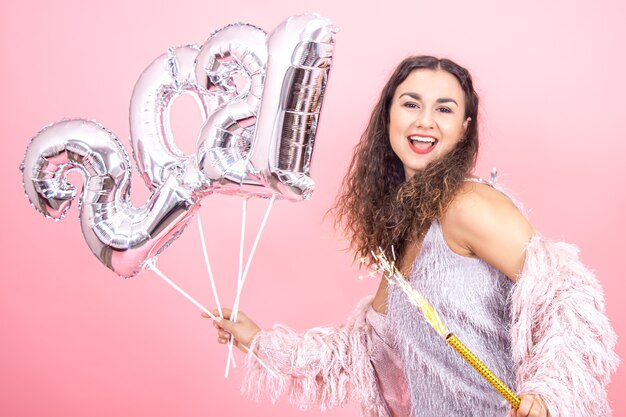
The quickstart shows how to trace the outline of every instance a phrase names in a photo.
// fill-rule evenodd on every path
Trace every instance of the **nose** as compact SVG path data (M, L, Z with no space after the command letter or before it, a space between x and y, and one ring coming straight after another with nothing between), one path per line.
M425 109L417 113L416 117L415 122L416 127L422 128L429 129L434 127L434 120L432 112L428 109Z

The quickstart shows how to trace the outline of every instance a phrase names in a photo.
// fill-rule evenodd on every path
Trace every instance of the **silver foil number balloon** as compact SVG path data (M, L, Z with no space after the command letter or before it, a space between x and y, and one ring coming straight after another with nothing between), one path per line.
M196 172L195 155L183 155L174 140L169 122L170 110L176 98L189 93L200 105L203 121L225 99L221 96L209 93L196 83L194 70L199 48L193 45L183 47L170 48L168 52L155 59L141 75L134 88L130 105L130 125L131 141L138 168L149 188L154 189L163 183L172 171L189 169L187 182L198 188L203 180Z
M267 58L266 33L262 30L250 25L231 25L211 37L202 47L196 62L196 79L212 91L222 91L227 94L231 94L231 99L222 105L209 117L202 130L198 142L198 157L199 167L206 178L219 184L221 192L239 192L241 184L251 182L250 175L254 170L248 160L254 137L256 118L261 102Z
M120 275L128 277L138 273L145 259L154 256L178 236L198 206L199 200L190 189L186 188L176 176L172 175L153 193L146 204L139 208L133 207L130 201L130 163L125 150L115 136L97 123L80 119L65 121L48 126L36 135L28 146L22 167L26 194L35 208L43 214L56 220L63 218L77 192L76 188L67 182L67 176L70 171L78 169L83 176L83 188L80 203L80 222L83 234L90 249L102 263Z
M139 173L153 192L146 204L136 209L129 199L131 166L126 151L114 135L96 122L84 120L68 120L47 126L33 138L27 149L22 168L26 193L34 207L48 217L62 219L77 194L76 188L67 181L67 174L74 169L82 172L84 182L79 206L82 231L91 250L105 265L122 276L131 276L140 271L145 261L158 254L178 237L199 206L202 198L214 192L299 200L310 198L314 185L309 173L315 135L332 56L335 28L328 20L313 14L289 17L268 38L264 31L251 25L233 24L213 33L202 47L192 45L170 49L154 61L141 75L133 92L130 109L131 141ZM169 124L169 111L175 99L184 94L191 94L201 107L204 123L199 135L196 154L184 155L176 145Z
M267 41L267 64L263 65L265 56L260 47L242 54L237 43L228 38L215 42L210 39L202 48L200 56L207 54L209 64L203 67L210 72L216 63L225 60L240 68L239 72L247 78L246 87L237 93L236 99L219 108L207 121L198 140L198 166L208 179L220 182L220 192L236 192L241 194L263 196L275 195L279 198L294 200L309 199L315 186L309 174L315 136L333 51L335 28L330 21L315 14L292 16L276 28ZM202 75L196 67L196 77Z
M268 41L269 57L267 73L251 161L262 184L266 184L284 198L291 199L308 199L313 192L314 183L309 174L318 122L331 63L336 29L329 20L313 14L290 17L273 32Z

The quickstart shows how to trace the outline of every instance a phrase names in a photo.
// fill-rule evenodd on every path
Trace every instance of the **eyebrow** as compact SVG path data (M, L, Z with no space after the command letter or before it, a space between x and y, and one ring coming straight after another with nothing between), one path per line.
M441 97L443 98L439 98L435 101L438 103L453 103L458 106L459 106L457 102L453 99L448 97ZM422 97L417 93L411 92L407 92L402 94L398 97L400 98L406 95L416 100L422 100Z

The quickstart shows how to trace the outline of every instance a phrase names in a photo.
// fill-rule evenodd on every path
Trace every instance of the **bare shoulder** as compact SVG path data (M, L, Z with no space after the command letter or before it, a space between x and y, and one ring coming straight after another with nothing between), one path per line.
M448 221L458 226L472 227L478 223L503 220L509 221L513 220L523 223L528 224L528 222L509 197L490 186L486 184L471 182L464 183L460 191L455 197L451 203L444 216L444 221Z
M441 220L442 229L446 240L451 249L461 255L481 258L499 269L515 281L523 265L523 256L524 250L534 231L529 222L509 198L489 185L471 182L466 182L452 202Z

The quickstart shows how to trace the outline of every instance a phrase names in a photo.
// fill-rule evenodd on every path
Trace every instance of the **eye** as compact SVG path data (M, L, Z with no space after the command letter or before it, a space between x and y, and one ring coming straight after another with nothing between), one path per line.
M443 106L438 108L437 111L444 113L452 113L452 110L448 107Z
M419 108L419 105L417 103L408 101L402 104L402 106L407 108L414 109Z

